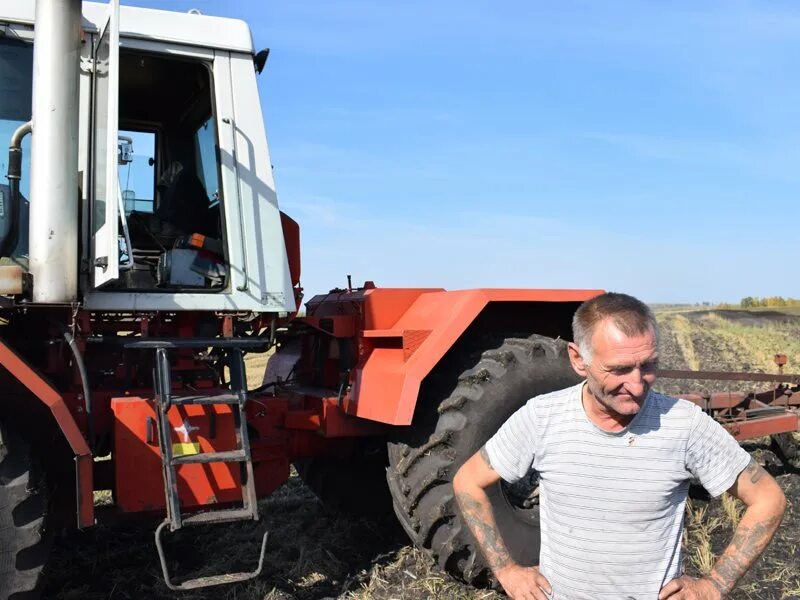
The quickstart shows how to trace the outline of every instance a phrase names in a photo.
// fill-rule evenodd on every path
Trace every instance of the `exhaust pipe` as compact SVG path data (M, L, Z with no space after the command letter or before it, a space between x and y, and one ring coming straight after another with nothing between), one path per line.
M33 278L32 301L40 303L67 303L76 301L78 293L78 261L79 194L78 165L79 92L79 66L81 43L81 0L36 0L34 39L31 168L29 236L29 269Z

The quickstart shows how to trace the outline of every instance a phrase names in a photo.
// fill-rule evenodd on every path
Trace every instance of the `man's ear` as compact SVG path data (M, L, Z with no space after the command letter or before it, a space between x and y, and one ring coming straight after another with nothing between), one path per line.
M587 366L581 354L579 346L571 341L568 345L568 352L571 365L573 369L580 377L585 378L587 377L587 372L586 368Z

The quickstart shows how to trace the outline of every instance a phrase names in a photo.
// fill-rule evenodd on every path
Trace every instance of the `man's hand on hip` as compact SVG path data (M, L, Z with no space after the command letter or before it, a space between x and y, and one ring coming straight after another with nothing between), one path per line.
M548 600L552 590L548 580L542 575L537 567L525 567L513 564L495 571L499 582L509 597L515 600Z
M667 583L662 589L658 596L658 600L721 600L723 596L718 586L709 578L695 578L685 575Z
M787 505L784 495L779 485L758 463L751 459L749 464L739 475L728 493L744 502L747 508L741 519L727 548L717 560L708 576L700 579L683 576L666 584L658 596L659 600L719 600L732 591L739 580L762 553L772 538L781 521Z
M499 474L492 468L486 448L482 449L465 462L454 477L453 487L464 521L474 536L487 563L508 595L514 600L548 600L551 593L551 585L536 567L522 567L515 562L504 542L496 523L486 489L501 480Z

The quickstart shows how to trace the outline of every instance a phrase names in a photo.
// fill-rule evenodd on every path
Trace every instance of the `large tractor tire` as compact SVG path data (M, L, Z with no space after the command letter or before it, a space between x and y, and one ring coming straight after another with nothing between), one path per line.
M0 427L0 600L30 598L37 597L38 584L47 556L49 547L44 531L47 502L42 474L34 467L28 444L19 436Z
M453 495L452 480L458 468L490 438L510 415L532 397L575 384L579 379L569 365L565 341L534 335L529 337L474 337L458 343L425 381L416 409L413 424L389 444L389 467L387 475L396 513L405 530L417 546L430 552L444 570L468 583L480 586L497 585L461 515ZM534 472L528 479L511 486L501 482L489 491L498 527L513 558L523 565L537 565L540 544L537 479Z
M347 515L372 517L391 516L392 510L392 501L386 483L386 473L387 461L385 440L366 438L357 442L352 454L346 457L315 457L296 460L294 466L302 480L320 500L327 509Z

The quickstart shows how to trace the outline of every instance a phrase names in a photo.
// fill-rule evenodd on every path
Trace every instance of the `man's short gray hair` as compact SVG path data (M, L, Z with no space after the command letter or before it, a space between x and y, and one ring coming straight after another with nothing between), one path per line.
M657 343L659 335L658 326L654 315L648 306L639 300L627 294L608 292L591 299L583 303L574 314L572 324L574 342L578 345L583 359L588 365L592 361L592 337L598 324L604 320L608 319L626 336L642 335L651 332L655 335Z

